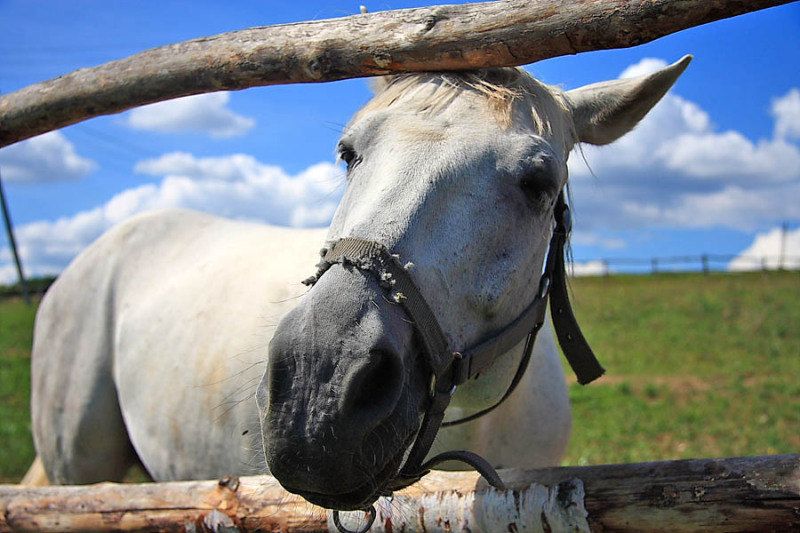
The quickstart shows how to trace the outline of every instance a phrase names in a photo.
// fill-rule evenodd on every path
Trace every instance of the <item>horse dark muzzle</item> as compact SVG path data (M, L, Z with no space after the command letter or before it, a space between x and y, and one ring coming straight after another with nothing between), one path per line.
M266 457L271 472L287 490L300 494L313 503L340 509L356 509L370 504L399 467L405 449L417 428L418 420L426 395L425 372L413 349L414 332L402 308L386 298L376 279L358 270L337 265L327 272L297 307L282 319L270 344L269 364L258 395L262 417L262 432Z

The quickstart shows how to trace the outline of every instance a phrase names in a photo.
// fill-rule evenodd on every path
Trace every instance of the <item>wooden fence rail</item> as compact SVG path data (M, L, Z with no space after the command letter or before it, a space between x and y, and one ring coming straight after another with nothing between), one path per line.
M372 531L640 531L677 533L687 531L800 531L800 454L776 456L689 460L601 466L506 470L501 473L510 490L504 493L487 486L474 472L435 472L416 485L376 503L378 517ZM331 525L326 511L282 490L272 477L261 476L207 481L126 485L109 483L87 486L28 488L17 486L0 486L0 531L121 531L142 530L193 531L328 531ZM361 518L357 513L344 519Z
M446 5L366 14L336 19L253 28L161 47L93 68L83 69L0 97L0 147L95 116L119 112L141 105L192 94L277 84L327 81L407 71L452 70L521 65L552 57L588 51L635 46L690 27L794 1L790 0L653 0L643 1L529 0L510 0L462 5Z

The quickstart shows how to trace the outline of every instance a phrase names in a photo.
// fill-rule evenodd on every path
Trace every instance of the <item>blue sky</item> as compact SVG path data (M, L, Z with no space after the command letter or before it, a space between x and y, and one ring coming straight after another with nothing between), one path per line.
M609 147L584 150L594 175L584 167L579 154L573 154L571 169L576 217L573 251L577 263L605 257L642 257L699 254L777 253L780 241L776 227L788 222L789 252L800 253L800 6L796 3L691 29L640 47L552 59L525 67L541 80L568 89L634 72L645 72L690 53L696 58L665 100L627 139ZM298 226L326 225L340 193L341 169L334 166L334 149L340 130L371 94L364 79L325 84L269 87L198 97L93 120L0 151L0 168L28 273L56 273L106 228L143 209L180 206L206 210L224 216ZM0 1L0 92L4 93L81 68L121 58L151 47L248 27L356 14L359 5L335 0L284 2L62 1ZM0 283L14 281L5 235L0 240ZM382 1L366 5L372 11L429 5L436 2Z

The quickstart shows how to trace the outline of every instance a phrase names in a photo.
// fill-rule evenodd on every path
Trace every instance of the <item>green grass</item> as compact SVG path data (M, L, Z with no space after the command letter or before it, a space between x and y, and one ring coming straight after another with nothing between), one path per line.
M619 276L608 278L581 278L573 280L574 304L585 334L609 374L587 387L570 385L574 416L573 436L567 455L567 464L591 464L703 457L790 453L800 451L800 276L797 272L733 274L663 274L655 276Z
M567 464L591 464L703 457L791 453L800 451L800 275L797 271L737 274L661 274L654 276L616 276L608 278L579 278L572 281L575 310L585 334L609 374L587 387L570 385L574 416L573 436L566 459ZM24 474L34 455L30 434L29 407L29 353L34 311L17 299L0 300L0 481L15 482Z
M18 298L0 300L0 482L15 482L24 474L35 455L31 438L30 417L30 351L35 310L35 306L27 306Z

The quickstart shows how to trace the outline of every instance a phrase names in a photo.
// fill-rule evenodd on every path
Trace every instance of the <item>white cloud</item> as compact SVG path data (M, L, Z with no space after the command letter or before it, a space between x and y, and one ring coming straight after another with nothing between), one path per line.
M574 276L599 276L608 274L608 267L602 260L591 260L593 261L581 262L574 262L569 267L569 273Z
M159 190L160 202L170 205L178 205L212 212L219 215L235 218L250 218L276 224L296 226L323 225L329 221L340 196L334 192L340 182L341 170L329 163L320 163L312 166L296 176L290 176L279 167L261 163L251 156L242 154L219 157L197 158L187 153L171 153L158 158L142 161L134 167L137 172L164 177Z
M199 159L187 152L173 152L154 159L149 159L138 162L135 167L135 171L139 173L157 176L176 175L186 175L198 180L214 180L231 181L244 180L248 177L259 173L259 168L269 168L255 160L251 155L237 154L221 157L213 157ZM271 167L279 172L278 167Z
M4 148L0 149L0 167L3 179L10 182L52 182L64 180L72 180L82 178L96 168L96 163L91 160L78 155L73 144L60 132L53 131L18 143Z
M275 166L266 165L247 155L239 154L225 157L197 158L190 154L175 153L139 163L137 171L163 177L158 183L151 183L123 191L101 206L53 221L40 221L18 226L16 232L20 252L27 275L57 274L83 249L111 227L135 214L152 209L179 207L195 209L221 216L295 227L320 227L328 224L341 196L341 169L329 163L319 163L294 176ZM10 283L16 281L16 275L10 267L10 255L7 249L0 249L0 283Z
M789 269L800 269L800 228L784 233L778 226L765 233L759 233L755 238L752 244L729 263L728 269L733 271L752 270L759 270L763 268L775 269L781 267ZM783 254L783 261L780 260Z
M647 75L655 72L667 66L668 64L665 60L658 58L644 58L637 63L626 68L619 76L620 79L631 78Z
M773 100L771 109L773 117L775 118L775 136L780 139L789 138L800 139L800 89L794 88L782 97Z
M746 183L756 178L760 183L790 181L797 179L800 174L800 151L798 147L780 139L762 140L754 143L735 130L718 134L707 132L682 134L673 139L664 141L658 151L657 155L665 167L691 177L712 179L729 183L740 181Z
M215 138L231 137L244 134L255 126L255 120L238 114L229 109L230 94L226 92L218 92L180 98L137 108L129 112L126 121L127 125L135 129L165 133L177 133L190 132L203 133Z
M11 285L17 282L18 278L17 273L13 265L9 264L0 265L0 283L7 285Z
M623 239L611 237L611 238L594 233L585 231L579 228L575 228L571 236L570 240L572 244L585 245L595 245L610 250L626 248L624 247L628 244Z
M800 146L791 140L797 126L800 133L800 121L796 121L795 113L800 111L800 90L795 89L773 102L773 115L776 121L776 135L772 138L753 141L737 130L718 131L708 114L695 103L670 92L631 133L607 147L582 146L582 151L588 161L591 172L577 152L570 160L570 173L575 201L581 217L580 228L591 233L603 233L609 230L636 227L700 228L720 227L752 231L779 220L800 216L800 208L795 200L800 192ZM655 59L646 59L624 70L623 75L642 75L664 66L666 62Z
M800 182L785 186L770 188L755 192L736 186L727 187L719 191L684 195L676 205L660 207L654 203L646 204L633 202L623 203L621 213L633 220L637 220L639 224L657 225L663 227L689 227L700 228L723 227L747 232L752 231L758 222L769 223L777 219L800 219L800 205L793 200L800 197Z

